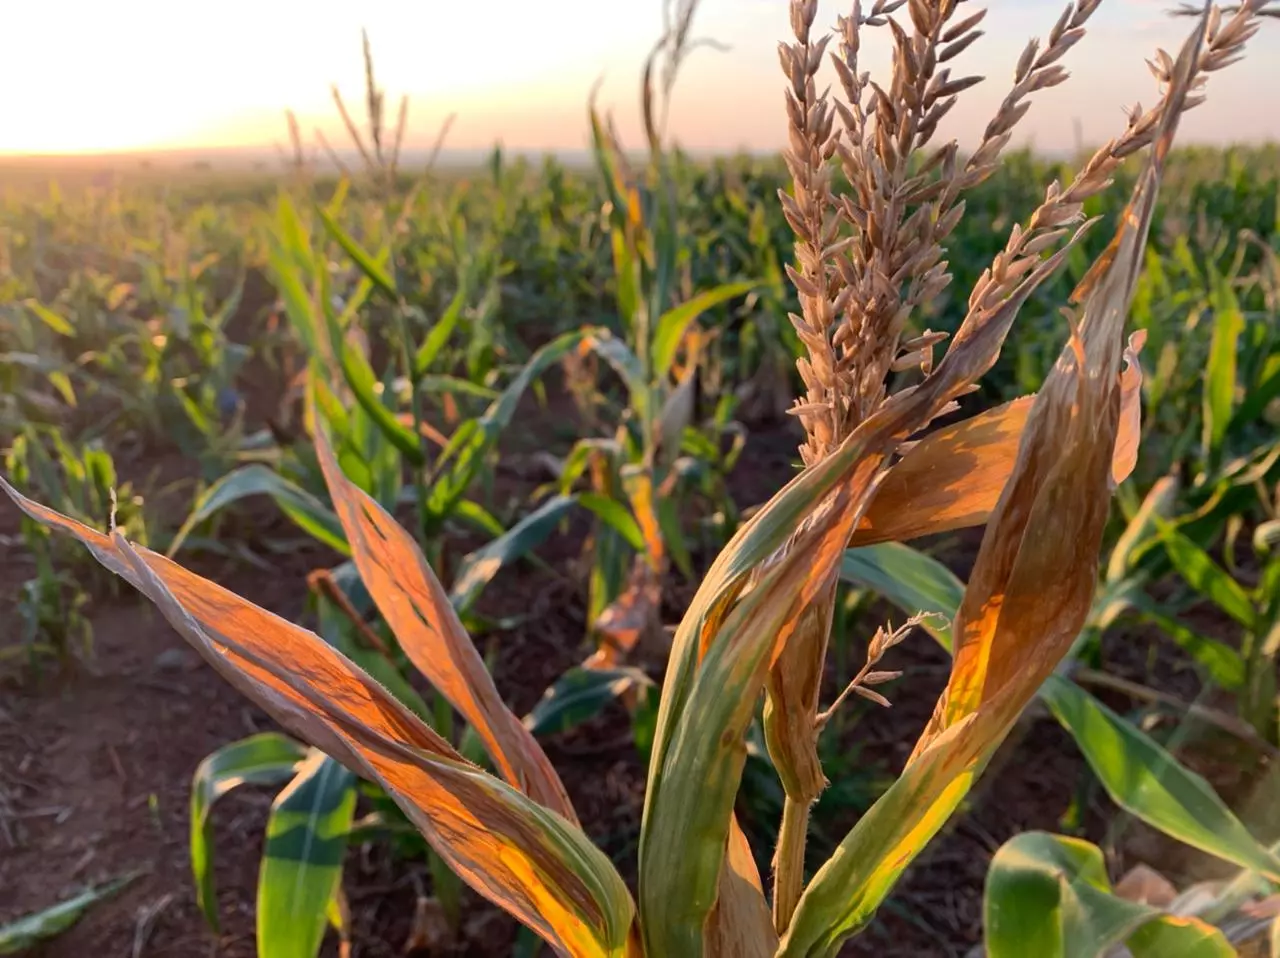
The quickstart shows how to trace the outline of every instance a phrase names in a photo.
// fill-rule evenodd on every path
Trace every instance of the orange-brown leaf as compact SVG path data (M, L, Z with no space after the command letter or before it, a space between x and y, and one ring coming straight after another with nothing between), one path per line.
M1117 439L1113 457L1111 479L1113 486L1118 486L1131 474L1136 465L1142 429L1141 410L1141 389L1143 378L1139 355L1146 339L1146 330L1137 330L1130 335L1128 348L1124 352L1125 365L1120 374L1121 407Z
M849 543L851 547L911 539L986 523L1014 467L1024 428L1035 396L1025 396L941 429L923 439L886 473ZM1146 337L1141 329L1131 335L1124 369L1120 372L1121 406L1120 428L1113 457L1112 482L1118 486L1135 468L1141 431L1141 396L1142 374L1138 356Z
M380 505L344 476L322 428L316 432L316 448L333 504L352 551L352 557L370 595L410 660L476 731L506 781L571 821L577 820L561 780L532 735L502 701L479 654L416 542Z
M661 596L661 581L645 556L636 555L624 592L600 614L592 628L600 646L584 664L588 668L609 668L630 662L637 649L643 650L656 645L661 632L660 612Z
M705 950L708 958L772 958L777 949L778 939L764 894L761 880L747 839L734 816L730 821L730 829L717 901L708 917L705 939Z
M1140 382L1132 357L1142 338L1124 349L1123 330L1141 262L1163 167L1203 34L1203 24L1180 55L1178 75L1167 94L1166 113L1151 155L1113 241L1082 284L1083 309L1079 324L1035 401L1025 427L1014 471L991 517L955 623L956 647L951 679L912 757L917 756L943 731L997 699L1019 711L1068 650L1087 617L1096 583L1099 550L1117 470L1113 464L1121 428L1122 392L1135 396ZM1130 368L1121 376L1121 361L1131 356Z
M312 633L262 609L160 555L128 543L118 531L106 536L22 496L1 479L0 486L30 517L82 541L103 565L122 577L154 602L168 621L221 675L290 731L327 752L355 772L382 786L456 873L476 891L507 910L567 956L620 955L629 934L633 906L616 871L575 826L475 767L351 661Z
M1012 470L1020 438L1034 397L1023 397L962 421L939 429L922 440L888 471L871 501L849 545L860 546L887 541L904 541L925 535L983 524L990 515Z

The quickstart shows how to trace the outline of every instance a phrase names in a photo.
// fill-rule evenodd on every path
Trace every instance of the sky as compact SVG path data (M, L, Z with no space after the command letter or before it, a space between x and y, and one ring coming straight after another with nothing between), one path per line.
M345 141L329 91L334 83L358 110L363 90L360 30L369 31L379 83L393 102L406 93L410 99L407 147L426 147L449 112L458 114L447 144L452 149L577 150L587 144L586 102L597 80L601 106L613 112L626 145L640 147L638 85L645 54L662 29L662 0L223 0L216 5L153 0L40 0L0 0L5 26L0 42L0 154L71 154L235 148L268 149L286 139L284 109L293 109L307 135L318 127L335 143ZM787 0L702 0L694 31L725 46L693 51L674 91L668 131L687 150L777 150L784 142L785 120L776 45L788 32ZM1071 149L1078 140L1095 143L1123 129L1125 105L1152 102L1156 87L1143 62L1160 45L1174 52L1192 22L1164 15L1175 0L1104 0L1086 36L1064 61L1074 76L1064 88L1043 92L1021 127L1022 141L1044 150ZM1267 21L1250 45L1247 59L1210 79L1209 102L1189 116L1180 133L1184 142L1280 140L1280 21ZM971 146L1007 90L1019 52L1029 38L1047 33L1065 0L988 0L987 34L954 62L955 71L983 74L988 80L963 96L941 133ZM865 43L864 65L877 73L888 65L887 34L877 29ZM818 23L831 26L851 1L821 0Z

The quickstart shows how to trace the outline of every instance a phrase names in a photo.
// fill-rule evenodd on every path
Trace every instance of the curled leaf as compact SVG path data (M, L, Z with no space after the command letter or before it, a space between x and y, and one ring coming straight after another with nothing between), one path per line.
M108 536L27 499L0 478L0 487L33 519L82 541L98 561L150 598L169 622L224 678L294 734L314 744L354 772L382 786L454 872L480 894L511 913L565 955L576 956L622 955L629 937L634 906L614 867L573 824L471 764L360 668L314 634L272 614L149 550L129 543L117 530Z
M1136 465L1142 428L1141 413L1141 391L1143 375L1138 355L1146 341L1146 330L1139 329L1130 334L1128 346L1124 352L1124 367L1120 373L1120 401L1121 407L1118 433L1112 464L1112 485L1117 486L1129 476Z

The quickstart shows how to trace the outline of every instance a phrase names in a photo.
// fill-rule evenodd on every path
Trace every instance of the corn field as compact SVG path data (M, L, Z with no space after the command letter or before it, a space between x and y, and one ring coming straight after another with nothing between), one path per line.
M1185 46L1152 53L1152 107L1128 114L1110 141L1060 160L1008 145L1038 91L1063 83L1101 0L1076 0L1023 55L1008 95L971 153L935 135L939 121L972 84L966 63L985 16L960 0L866 0L825 33L812 0L791 0L779 78L783 155L695 158L668 141L655 117L686 48L697 2L681 2L642 79L646 143L625 144L594 101L583 109L592 161L582 167L495 152L475 168L405 162L366 41L367 117L337 99L354 160L291 127L291 149L268 171L120 169L105 177L0 165L0 579L9 628L0 642L0 954L315 958L319 955L818 956L1280 956L1280 712L1280 146L1178 146L1177 126L1275 13L1262 2L1184 12ZM894 50L891 71L869 79L858 57L873 42Z

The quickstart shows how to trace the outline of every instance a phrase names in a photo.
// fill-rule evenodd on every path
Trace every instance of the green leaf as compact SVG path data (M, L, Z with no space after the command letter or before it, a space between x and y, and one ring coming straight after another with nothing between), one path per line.
M497 398L499 394L493 389L460 377L445 375L428 374L420 377L418 385L421 390L429 393L464 394L490 400Z
M1249 388L1242 399L1241 404L1235 411L1231 425L1246 425L1262 418L1270 404L1280 396L1280 351L1276 351L1267 357L1256 384Z
M631 668L619 668L599 669L574 667L563 674L547 689L539 702L523 720L525 726L535 735L543 736L564 732L580 725L599 714L608 704L633 688L652 689L655 685L642 670Z
M24 305L52 330L59 335L66 337L74 336L74 328L68 320L42 304L37 300L33 298L24 301Z
M695 574L692 559L689 553L679 516L679 502L674 498L658 497L656 504L656 509L662 537L668 551L678 570L689 580L694 580Z
M495 538L504 534L506 530L498 519L482 506L470 500L462 499L456 505L454 514L456 518Z
M467 295L467 288L465 283L455 294L445 311L433 326L416 353L413 366L415 377L419 378L427 373L457 326Z
M923 621L922 626L949 652L952 647L951 623L963 597L964 585L947 567L937 560L905 544L890 542L845 550L839 574L844 581L874 591L910 615L923 612L934 613Z
M355 775L317 749L309 754L291 783L277 796L268 819L265 848L259 876L257 903L257 941L260 958L316 958L327 926L327 909L339 886L356 800Z
M1177 501L1178 484L1174 476L1165 476L1156 482L1149 491L1116 543L1107 562L1105 578L1108 583L1121 581L1137 564L1141 547L1156 533L1156 519L1166 519Z
M1161 538L1167 553L1176 570L1191 586L1238 622L1250 630L1255 626L1256 612L1249 596L1231 575L1214 562L1195 542L1169 525L1157 520Z
M75 407L79 404L70 378L64 371L54 370L47 374L48 381L59 393L68 406Z
M1225 689L1235 692L1243 687L1247 675L1244 660L1238 651L1218 640L1202 635L1178 621L1162 613L1157 602L1139 593L1133 601L1142 618L1157 626L1163 633L1190 655L1203 667L1214 682Z
M1224 277L1217 277L1212 298L1212 305L1215 318L1203 394L1203 428L1202 445L1206 455L1217 452L1225 439L1232 414L1236 385L1238 341L1245 327L1244 317L1229 283Z
M600 520L619 534L637 552L645 552L645 543L643 533L638 523L628 508L617 500L595 493L581 493L578 497L579 503L594 514Z
M1201 776L1184 768L1159 744L1069 680L1055 674L1041 687L1040 696L1060 723L1072 735L1098 779L1116 804L1146 823L1186 844L1280 882L1280 857L1258 842Z
M479 418L463 422L450 438L449 443L435 464L438 471L453 460L448 472L434 483L430 491L428 505L433 515L442 518L450 515L457 502L464 495L483 463L484 459L512 418L522 396L533 380L575 348L589 333L588 329L563 334L539 349Z
M680 342L688 326L704 312L722 303L747 293L759 285L756 281L742 281L716 286L669 310L660 317L656 325L652 355L654 378L661 379L668 375Z
M394 301L398 301L400 297L393 278L384 265L389 256L389 250L383 250L376 258L359 245L323 207L317 203L315 208L328 232L354 261L368 279Z
M89 908L117 893L137 878L139 874L131 874L101 885L90 888L80 894L42 911L27 915L0 927L0 955L9 955L23 953L36 946L41 942L56 936L74 925Z
M1135 958L1166 958L1171 955L1180 958L1239 958L1239 954L1229 941L1223 931L1198 918L1163 916L1139 928L1129 939L1128 946Z
M1171 950L1156 952L1135 950L1135 954L1232 958L1235 954L1220 932L1194 920L1171 918L1152 906L1123 899L1112 893L1101 849L1082 840L1033 831L1017 835L998 850L988 872L984 900L985 945L988 958L1100 958L1112 948L1137 937L1139 949L1159 939ZM1154 925L1160 929L1156 937L1145 932Z
M267 233L269 273L273 284L283 300L287 316L301 337L311 357L318 358L324 355L321 345L322 338L328 334L317 322L314 299L308 285L314 271L314 259L308 237L287 194L282 192L279 197L274 228Z
M420 444L412 429L401 424L379 395L377 379L366 357L351 343L344 341L339 348L339 360L343 374L359 405L388 440L414 465L421 465L426 461Z
M639 414L648 407L649 383L645 377L642 363L626 342L614 336L605 329L594 333L587 340L592 350L608 363L623 381L629 391L631 404Z
M1158 743L1112 712L1073 683L1060 676L1051 676L1038 693L1076 741L1094 772L1117 804L1148 824L1180 840L1232 862L1274 875L1280 859L1259 845L1203 779L1179 765ZM961 595L959 581L944 566L905 545L891 543L846 551L841 573L846 580L871 588L910 614L927 609L953 618ZM944 647L950 648L950 634L926 619L925 626ZM878 561L851 565L848 557L879 553Z
M211 485L197 500L190 515L175 535L166 555L173 557L192 530L199 524L234 502L250 496L265 494L271 496L290 519L308 534L346 556L350 552L336 515L322 501L263 464L251 464L226 475Z
M468 610L502 567L523 557L543 543L574 504L573 497L557 496L550 499L499 537L464 557L459 566L449 599L456 609Z
M243 784L277 784L292 777L307 754L306 748L292 739L278 733L266 732L228 744L207 756L199 765L193 777L190 804L190 854L198 904L211 928L216 931L219 927L213 870L212 826L208 819L213 804L226 793Z

